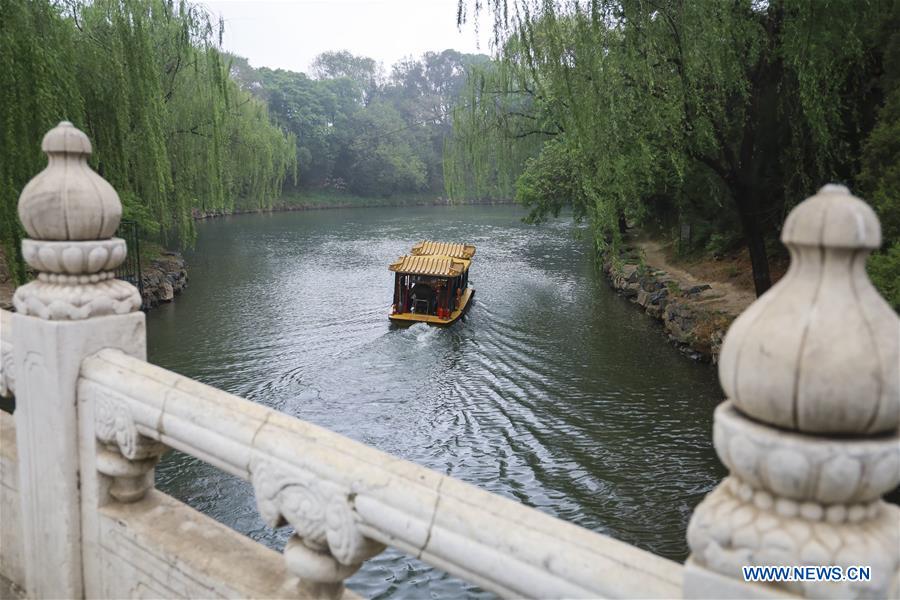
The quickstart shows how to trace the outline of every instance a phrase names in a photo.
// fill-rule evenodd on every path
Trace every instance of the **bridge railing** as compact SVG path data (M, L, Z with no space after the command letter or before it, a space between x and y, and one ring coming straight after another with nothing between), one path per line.
M295 531L284 551L288 569L319 592L338 593L341 581L357 570L362 562L390 546L506 597L557 597L672 596L680 591L680 565L599 534L574 526L512 501L384 453L324 429L175 374L115 350L104 350L84 360L78 386L79 402L92 404L98 440L116 447L121 455L137 464L167 447L180 450L252 483L259 511L269 526L291 525ZM137 501L152 482L133 471L113 479L110 495L122 502ZM112 476L125 470L117 466L118 454L108 459L105 448L98 455L98 470Z
M506 597L764 597L776 595L887 597L900 590L900 509L879 499L900 481L900 385L897 381L900 323L865 277L864 256L881 241L872 211L843 188L830 186L800 205L786 222L784 238L795 260L784 279L737 320L725 340L719 373L729 401L717 409L714 442L731 475L696 509L687 536L693 553L686 567L381 452L328 431L147 363L145 322L136 288L112 276L127 254L124 241L113 237L122 211L115 191L86 165L91 142L69 123L62 123L43 139L50 164L22 190L18 213L30 238L23 241L23 257L40 272L38 279L15 290L15 314L0 319L0 393L16 393L15 423L0 412L0 536L0 573L34 597L347 597L344 581L368 559L390 546ZM260 514L271 527L290 525L294 531L281 556L152 488L156 463L172 447L252 483ZM743 582L743 565L871 565L872 580L833 584L793 581L770 586Z

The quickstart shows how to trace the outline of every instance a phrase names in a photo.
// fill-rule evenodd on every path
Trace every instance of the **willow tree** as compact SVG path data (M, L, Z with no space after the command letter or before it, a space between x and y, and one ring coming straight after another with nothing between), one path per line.
M270 121L264 103L243 90L229 77L229 67L220 50L222 28L199 5L168 0L107 0L55 2L48 0L0 0L0 186L1 236L17 281L26 275L17 250L21 233L14 211L20 189L46 162L38 147L45 131L64 118L87 132L93 143L92 165L118 190L126 217L138 221L144 236L159 236L160 241L189 243L194 236L192 210L217 211L270 206L280 194L282 181L295 170L295 141Z
M757 294L771 286L765 237L776 231L788 206L825 181L849 178L860 140L860 114L872 108L871 83L878 68L873 33L892 1L860 3L849 0L818 2L807 0L684 2L680 0L603 0L559 2L528 0L475 0L492 11L500 62L530 77L540 95L555 99L554 110L580 167L600 236L614 231L623 212L640 217L660 196L682 204L693 193L726 199L735 210L749 250ZM466 18L466 1L460 0L460 19Z
M230 212L237 204L244 208L269 207L277 197L283 177L293 169L294 151L286 136L268 120L264 105L229 78L229 66L219 49L222 28L199 4L159 0L99 0L71 5L69 16L79 32L80 54L74 58L81 77L90 133L98 148L97 165L121 194L126 215L138 221L147 234L160 233L165 241L175 234L181 243L189 243L194 235L192 212Z
M547 96L549 90L534 79L540 75L525 68L517 51L520 47L518 40L514 38L506 42L505 60L484 64L475 64L468 67L466 85L457 98L452 113L452 134L444 144L444 174L448 195L455 200L470 198L509 199L515 194L514 180L524 168L527 161L537 155L546 141L564 132L552 100Z
M25 276L25 267L20 255L19 242L21 231L16 212L17 199L23 185L46 165L46 158L40 150L40 141L45 132L63 117L79 123L83 120L84 105L78 90L78 80L66 58L74 53L76 31L62 18L58 9L48 3L13 0L0 0L0 236L14 280L21 281Z

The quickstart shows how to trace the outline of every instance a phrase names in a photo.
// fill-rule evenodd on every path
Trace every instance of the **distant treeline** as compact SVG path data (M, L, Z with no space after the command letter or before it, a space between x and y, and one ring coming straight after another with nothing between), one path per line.
M689 225L693 235L682 251L719 253L747 245L758 294L770 287L769 256L785 251L776 241L785 217L792 206L830 181L844 182L873 205L882 220L884 248L869 261L869 272L894 307L900 307L900 0L781 0L759 1L607 0L460 0L460 18L477 5L487 6L499 51L496 60L473 73L454 116L453 137L446 156L450 196L515 195L537 220L572 205L576 217L589 220L600 250L618 246L626 223L635 223L677 238L682 226Z
M194 4L164 0L106 0L55 2L48 0L0 0L0 235L17 281L25 277L19 254L20 227L16 215L17 198L24 184L45 166L46 160L39 147L43 134L61 120L69 120L87 133L93 144L92 166L115 186L123 203L125 218L137 220L145 236L159 237L165 242L189 242L194 234L191 209L220 210L269 205L279 196L283 180L294 176L296 161L296 140L270 120L266 105L229 78L228 61L219 50L221 26Z
M467 70L476 65L489 63L489 57L446 50L439 53L429 52L419 59L409 58L396 63L387 74L375 60L340 51L322 53L313 63L310 76L297 72L251 67L245 58L233 57L231 74L241 87L267 102L271 114L284 129L295 136L300 174L298 183L287 185L300 190L346 192L365 197L389 197L396 194L426 193L436 196L444 196L443 153L445 141L450 135L452 106L466 82Z

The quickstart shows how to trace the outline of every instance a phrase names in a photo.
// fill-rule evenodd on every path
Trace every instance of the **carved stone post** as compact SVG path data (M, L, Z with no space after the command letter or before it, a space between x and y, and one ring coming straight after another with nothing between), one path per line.
M95 471L85 472L85 461L94 462L96 440L84 440L85 412L76 395L76 385L82 359L104 348L115 348L145 359L145 324L138 292L132 285L114 278L113 271L126 257L125 241L112 237L120 221L121 207L115 190L86 164L91 147L88 137L65 121L45 135L41 148L49 157L48 167L27 184L19 197L18 214L29 237L21 243L25 261L39 272L38 279L15 290L12 328L17 402L15 414L19 462L20 492L26 556L26 590L30 597L55 598L83 598L91 571L82 566L92 558L90 549L84 551L84 515L96 513L97 492L85 484L96 478ZM87 498L92 496L92 505L84 506Z
M828 185L790 212L781 237L791 254L791 267L783 279L745 311L733 324L724 341L719 369L720 381L728 399L715 411L714 444L719 457L731 473L697 508L688 528L688 541L692 552L685 575L685 597L757 597L794 594L807 597L897 598L900 563L900 509L880 498L900 483L900 321L869 281L865 269L866 256L881 243L880 224L869 206L840 185ZM744 584L742 566L871 566L871 581Z

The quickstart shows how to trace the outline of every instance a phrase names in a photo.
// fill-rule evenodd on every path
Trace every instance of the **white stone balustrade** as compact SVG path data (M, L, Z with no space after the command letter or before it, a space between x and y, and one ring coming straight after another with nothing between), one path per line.
M40 276L15 292L16 315L0 314L0 395L16 395L15 426L0 412L0 533L0 575L22 586L30 597L352 597L343 584L366 560L391 546L506 597L733 597L810 596L897 597L900 561L900 510L880 498L900 481L898 318L872 288L864 272L865 255L880 243L878 223L868 207L839 186L828 186L793 211L782 236L794 257L788 275L734 322L721 353L720 377L729 400L715 411L714 445L731 475L697 507L687 535L693 553L686 567L561 520L145 362L145 324L136 290L109 272L125 258L125 242L112 238L121 212L115 191L86 165L91 143L69 123L62 123L44 137L50 165L23 190L18 212L31 238L23 241L23 254ZM175 448L252 483L261 517L272 527L290 525L295 531L281 556L153 489L153 467L167 448ZM871 565L872 582L764 585L743 583L741 565Z

